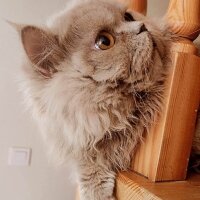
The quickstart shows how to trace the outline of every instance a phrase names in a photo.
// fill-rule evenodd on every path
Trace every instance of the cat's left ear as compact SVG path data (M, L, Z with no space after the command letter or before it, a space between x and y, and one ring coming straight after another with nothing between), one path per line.
M30 61L32 62L34 70L38 72L38 73L46 78L51 78L53 74L57 72L58 71L57 67L59 63L63 60L64 56L64 52L61 47L58 40L57 36L47 31L34 26L25 26L20 30L21 38L22 43L25 51Z

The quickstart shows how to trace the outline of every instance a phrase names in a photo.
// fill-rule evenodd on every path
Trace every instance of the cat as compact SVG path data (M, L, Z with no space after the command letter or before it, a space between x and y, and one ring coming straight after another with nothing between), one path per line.
M80 200L115 200L114 190L116 173L120 170L127 170L137 145L161 111L166 79L170 66L170 48L172 36L164 22L153 23L147 18L135 12L129 10L123 5L115 1L97 0L86 0L69 3L66 9L57 14L42 28L30 25L21 26L19 30L24 53L22 89L24 94L25 102L40 126L43 137L49 148L52 155L57 158L57 162L73 162L76 167L80 189Z

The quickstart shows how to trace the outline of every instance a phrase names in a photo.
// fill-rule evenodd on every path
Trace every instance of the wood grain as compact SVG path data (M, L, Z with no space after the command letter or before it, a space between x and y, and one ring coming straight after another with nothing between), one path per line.
M116 188L117 194L116 192L117 198L119 200L199 200L200 198L200 175L195 175L191 174L188 179L187 181L170 182L166 182L154 183L132 172L122 172L124 173L120 173L117 179Z
M147 9L147 0L118 0L124 3L129 9L136 11L143 14L144 15L146 15Z
M173 45L172 49L174 52L174 62L172 70L168 80L166 93L165 96L164 109L160 119L158 121L152 128L151 132L146 138L144 143L139 148L137 152L132 166L134 170L154 181L179 180L184 180L187 172L187 166L193 137L196 115L196 110L198 109L200 92L200 59L197 55L197 49L191 41L187 39L181 39ZM185 38L189 38L193 39L195 38L200 26L200 0L171 0L169 6L166 18L173 32L182 36Z
M200 84L200 58L194 55L183 53L175 53L174 65L168 83L168 89L166 90L165 107L162 116L157 123L152 129L150 133L145 140L145 141L139 148L136 154L133 164L133 169L154 181L179 180L183 180L186 176L188 160L189 158L192 142L196 116L199 103L200 87L198 87Z
M184 39L182 38L181 40L173 43L172 47L172 51L175 52L179 52L191 54L196 55L198 54L198 48L197 50L196 46L194 46L193 42L189 41L191 40Z
M193 40L197 37L200 32L200 0L170 0L169 6L168 9L166 16L167 19L169 24L172 31L177 34L188 38Z
M142 187L136 182L132 181L129 177L122 174L120 174L117 180L116 185L116 196L118 200L131 200L135 199L140 200L161 200L160 198L156 196L152 193L147 190L143 187Z

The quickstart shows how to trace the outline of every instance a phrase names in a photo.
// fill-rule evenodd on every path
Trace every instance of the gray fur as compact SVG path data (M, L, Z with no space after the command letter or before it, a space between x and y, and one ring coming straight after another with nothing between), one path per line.
M23 67L23 90L26 102L40 126L44 139L57 162L73 161L77 167L81 194L81 200L105 200L114 199L113 190L115 183L115 175L118 170L127 170L137 144L154 121L161 110L165 80L168 73L169 63L168 59L171 40L171 36L166 27L160 23L155 24L137 13L132 13L136 21L128 22L124 21L124 14L126 10L123 5L110 1L97 1L93 0L75 4L53 17L43 30L35 27L24 27L21 31L22 40L26 55ZM111 33L115 39L115 45L110 49L103 51L95 48L95 39L101 30ZM144 23L149 32L139 33L140 28ZM35 54L38 49L34 42L37 42L40 48L39 55ZM32 31L36 39L30 37ZM46 49L41 53L41 49Z

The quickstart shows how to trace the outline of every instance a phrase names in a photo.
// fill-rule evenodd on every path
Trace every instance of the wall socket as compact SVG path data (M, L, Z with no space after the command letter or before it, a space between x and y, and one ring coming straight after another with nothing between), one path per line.
M8 163L8 165L13 166L28 166L30 165L31 157L31 148L27 148L15 147L11 147L10 149L9 147Z

